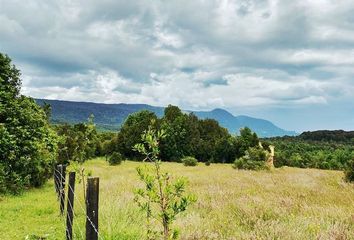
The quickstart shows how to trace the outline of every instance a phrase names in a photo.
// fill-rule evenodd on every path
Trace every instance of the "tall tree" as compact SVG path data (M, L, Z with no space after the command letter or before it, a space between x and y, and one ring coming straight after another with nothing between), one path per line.
M157 116L152 112L145 110L132 114L128 116L121 128L118 134L117 139L117 149L115 149L126 157L131 158L141 157L141 155L135 151L133 151L133 147L140 142L142 133L147 130L149 125L156 127L157 123Z
M20 192L24 187L38 186L42 185L51 174L57 151L57 137L54 131L50 127L45 113L42 108L37 105L33 99L20 95L21 82L20 77L20 72L15 66L11 64L11 59L6 55L0 53L0 191Z

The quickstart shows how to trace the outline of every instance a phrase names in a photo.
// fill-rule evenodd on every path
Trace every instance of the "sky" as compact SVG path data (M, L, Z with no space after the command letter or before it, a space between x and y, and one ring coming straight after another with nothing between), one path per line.
M337 129L354 130L354 1L344 0L304 0L300 1L286 0L152 0L61 0L53 1L33 0L29 1L11 0L0 0L0 52L8 54L22 73L23 84L22 93L37 98L41 98L109 103L145 103L157 106L176 105L187 110L209 110L222 107L235 115L246 115L266 119L285 129L299 131L325 129Z

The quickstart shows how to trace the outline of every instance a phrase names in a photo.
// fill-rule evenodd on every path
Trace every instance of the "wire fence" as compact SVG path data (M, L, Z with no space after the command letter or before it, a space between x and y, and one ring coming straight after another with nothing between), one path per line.
M88 184L85 189L81 189L84 191L86 190L86 199L80 200L75 192L75 179L73 185L67 184L66 177L66 173L65 166L60 165L54 168L54 180L55 188L60 206L60 216L64 226L66 238L68 240L79 239L83 239L94 240L99 239L103 240L104 239L100 234L98 230L98 178L94 178L90 180L97 180L97 185L95 185L95 181L91 181L87 181ZM75 219L75 218L80 215L85 216L86 224L85 230ZM66 200L67 204L65 209L65 196L67 196ZM79 206L74 210L74 206ZM94 184L89 185L91 184L89 183L94 182ZM94 195L92 199L92 191ZM67 189L67 194L64 193Z

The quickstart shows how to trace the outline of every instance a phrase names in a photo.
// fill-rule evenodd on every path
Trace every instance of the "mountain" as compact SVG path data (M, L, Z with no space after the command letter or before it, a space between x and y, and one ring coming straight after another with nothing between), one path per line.
M107 104L87 102L79 102L56 100L36 99L36 101L39 105L43 105L45 102L51 105L52 109L52 123L72 123L85 122L92 113L94 115L96 124L99 128L109 130L117 130L129 114L142 110L149 110L156 113L159 117L163 116L164 111L164 107L157 107L145 104L127 104L123 103L115 104ZM262 137L268 137L290 135L296 135L296 132L283 130L267 120L259 119L246 116L235 116L223 109L215 109L211 111L184 111L187 112L192 112L200 118L204 119L209 118L217 120L220 124L222 126L226 128L232 133L238 133L239 129L246 126L250 128Z
M287 131L276 126L271 122L263 119L259 119L241 115L237 116L233 115L227 111L222 109L215 109L211 111L202 111L194 113L199 117L202 118L211 118L217 120L222 126L226 128L232 133L238 133L239 129L246 126L250 128L260 136L263 137L281 136L288 135L290 136L297 135L297 133L293 131Z

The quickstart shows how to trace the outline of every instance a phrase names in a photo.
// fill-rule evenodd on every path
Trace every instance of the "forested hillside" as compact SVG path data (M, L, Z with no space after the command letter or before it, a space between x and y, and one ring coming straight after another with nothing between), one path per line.
M99 129L108 130L118 130L129 114L142 110L148 110L154 112L158 117L162 117L164 111L164 107L159 107L143 104L126 104L122 103L118 104L108 104L84 102L78 102L55 100L36 99L37 103L42 105L46 102L51 105L52 111L52 123L68 123L72 124L76 123L85 122L92 113L95 117L95 122ZM196 116L202 119L208 119L206 118L217 120L221 126L227 128L231 134L239 133L240 128L249 127L261 137L268 137L290 135L296 135L296 132L283 130L270 122L262 119L258 119L246 116L235 116L223 109L215 109L211 111L192 111ZM184 112L190 113L191 111L184 110Z

